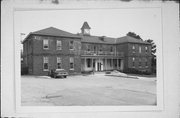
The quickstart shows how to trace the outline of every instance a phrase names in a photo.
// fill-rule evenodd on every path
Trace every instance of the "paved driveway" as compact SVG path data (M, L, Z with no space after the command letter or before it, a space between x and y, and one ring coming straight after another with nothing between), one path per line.
M41 77L35 76L22 76L22 84L21 88L22 92L22 105L27 106L71 106L75 105L86 106L99 105L97 106L104 105L156 105L156 82L153 77L152 80L148 78L135 79L129 78L105 76L103 73L99 74L84 76L80 75L76 76L70 76L65 79L54 79L45 76Z

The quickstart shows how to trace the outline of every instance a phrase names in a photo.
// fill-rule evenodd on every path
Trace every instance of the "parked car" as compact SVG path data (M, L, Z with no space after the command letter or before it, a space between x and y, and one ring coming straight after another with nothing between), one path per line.
M64 69L53 69L49 71L49 76L53 77L54 78L61 77L62 78L66 78L68 76L68 72Z

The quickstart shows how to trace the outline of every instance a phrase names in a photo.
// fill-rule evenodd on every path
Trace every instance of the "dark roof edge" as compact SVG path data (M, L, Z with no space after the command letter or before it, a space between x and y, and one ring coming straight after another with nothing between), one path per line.
M120 43L115 43L117 44L130 43L138 44L142 44L151 45L150 43L146 42L118 42Z
M79 36L75 37L71 36L73 37L70 36L58 36L52 35L38 34L30 32L22 42L23 44L26 40L27 41L28 38L32 35L37 35L46 36L57 37L70 38L82 39L82 37L77 37Z

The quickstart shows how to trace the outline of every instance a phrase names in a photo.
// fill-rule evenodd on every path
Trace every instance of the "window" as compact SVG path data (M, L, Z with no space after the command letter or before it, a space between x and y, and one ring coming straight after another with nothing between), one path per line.
M70 70L73 70L74 68L74 58L72 57L70 57Z
M148 47L146 45L145 50L147 54L148 51Z
M101 53L102 49L102 45L100 45L99 50Z
M70 41L69 45L69 49L72 50L74 49L74 41Z
M48 61L49 63L48 57L43 57L43 70L46 71L49 69L49 66Z
M49 49L49 41L47 40L43 40L43 49Z
M91 67L91 60L89 59L87 59L87 67Z
M132 61L132 66L135 67L135 58L133 56L132 60L133 62Z
M113 47L111 47L110 51L113 52Z
M139 53L141 53L141 46L139 46Z
M59 57L57 57L57 69L61 69L62 68L61 65L61 58Z
M132 49L135 50L135 45L134 46L133 44Z
M87 51L90 52L90 45L87 45Z
M57 43L57 50L61 50L62 48L62 41L58 40L57 39L56 45Z
M148 66L148 62L146 58L145 65L147 68Z
M94 53L96 50L96 46L94 46Z
M139 67L141 67L141 59L139 59Z

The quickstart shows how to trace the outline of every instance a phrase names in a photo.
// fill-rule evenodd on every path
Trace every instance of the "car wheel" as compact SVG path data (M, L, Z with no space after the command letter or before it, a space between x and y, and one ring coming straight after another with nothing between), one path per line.
M66 78L66 76L63 77Z

